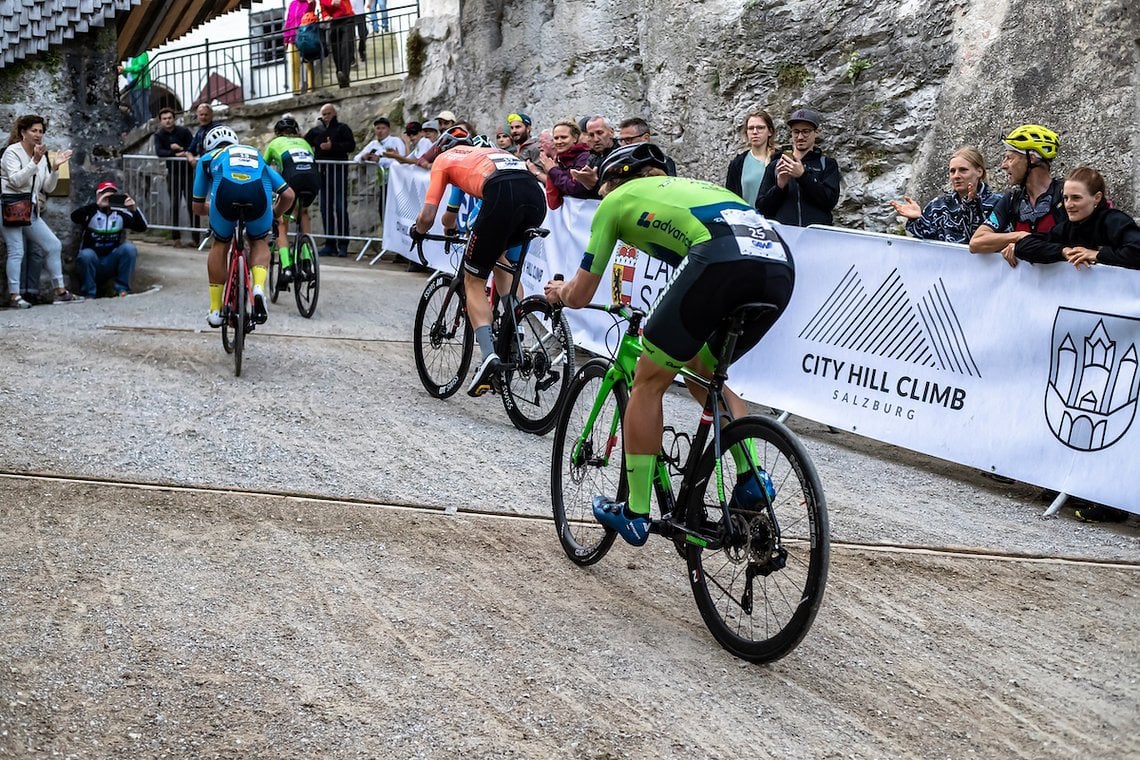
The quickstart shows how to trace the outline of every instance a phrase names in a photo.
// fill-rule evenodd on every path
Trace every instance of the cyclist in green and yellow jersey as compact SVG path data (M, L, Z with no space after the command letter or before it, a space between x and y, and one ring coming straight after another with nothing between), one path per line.
M312 147L299 133L299 125L293 117L285 116L276 123L274 131L276 136L265 149L265 160L282 175L296 195L296 202L287 214L299 212L302 233L310 233L310 219L308 209L319 193L321 180L316 165ZM288 222L283 213L275 219L280 260L282 265L281 285L289 284L293 279L293 256L288 246Z

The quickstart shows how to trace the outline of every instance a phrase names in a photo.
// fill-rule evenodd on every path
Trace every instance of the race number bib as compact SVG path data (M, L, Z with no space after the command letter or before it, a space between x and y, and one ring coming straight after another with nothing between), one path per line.
M726 223L732 228L738 247L743 255L757 257L786 262L787 256L783 243L769 222L756 209L725 209L720 213Z
M496 171L521 170L526 172L526 163L515 156L505 153L500 154L493 154L489 156L490 160L494 163Z
M234 146L227 153L230 168L245 168L256 169L259 164L259 154L255 148L244 146Z
M313 163L314 159L312 154L305 150L300 148L293 148L286 151L290 161L295 168L309 168Z

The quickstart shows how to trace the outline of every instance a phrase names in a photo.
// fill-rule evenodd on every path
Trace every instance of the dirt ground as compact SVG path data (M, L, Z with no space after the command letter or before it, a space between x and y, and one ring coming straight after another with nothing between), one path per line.
M792 419L821 472L831 515L833 552L826 597L814 626L797 651L771 666L748 665L722 651L701 623L680 561L670 545L618 546L598 565L583 570L565 560L549 519L549 440L516 432L496 398L433 400L417 384L409 339L415 302L425 278L389 264L328 261L317 316L305 321L283 300L249 343L244 377L235 379L215 333L205 328L204 256L187 250L144 245L140 279L153 289L127 298L0 313L0 409L7 420L0 450L0 757L395 757L399 758L904 757L1128 758L1140 756L1139 522L1086 526L1067 509L1047 521L1034 486L997 484L971 470ZM688 428L696 410L677 393L666 410Z

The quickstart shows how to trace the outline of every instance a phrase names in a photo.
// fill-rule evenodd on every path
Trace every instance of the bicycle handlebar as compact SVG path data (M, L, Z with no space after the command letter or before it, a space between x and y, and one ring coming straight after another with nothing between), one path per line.
M467 237L459 235L440 235L432 233L425 233L416 237L412 236L412 244L409 252L415 252L421 265L429 266L428 262L423 252L423 242L428 240L463 246L467 244Z

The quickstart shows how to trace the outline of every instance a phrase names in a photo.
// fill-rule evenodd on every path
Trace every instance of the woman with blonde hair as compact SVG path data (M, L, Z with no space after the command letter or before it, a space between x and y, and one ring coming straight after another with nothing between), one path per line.
M751 205L755 206L759 188L767 166L775 149L775 128L773 119L767 111L758 108L747 115L740 129L748 145L748 150L739 154L730 162L725 183L726 188L744 199Z
M905 227L908 233L920 239L967 244L977 227L985 221L1000 195L993 192L985 181L986 171L984 158L976 148L964 145L951 154L948 164L950 191L932 200L922 210L911 197L905 197L904 201L890 201L889 205L901 216L907 219Z

